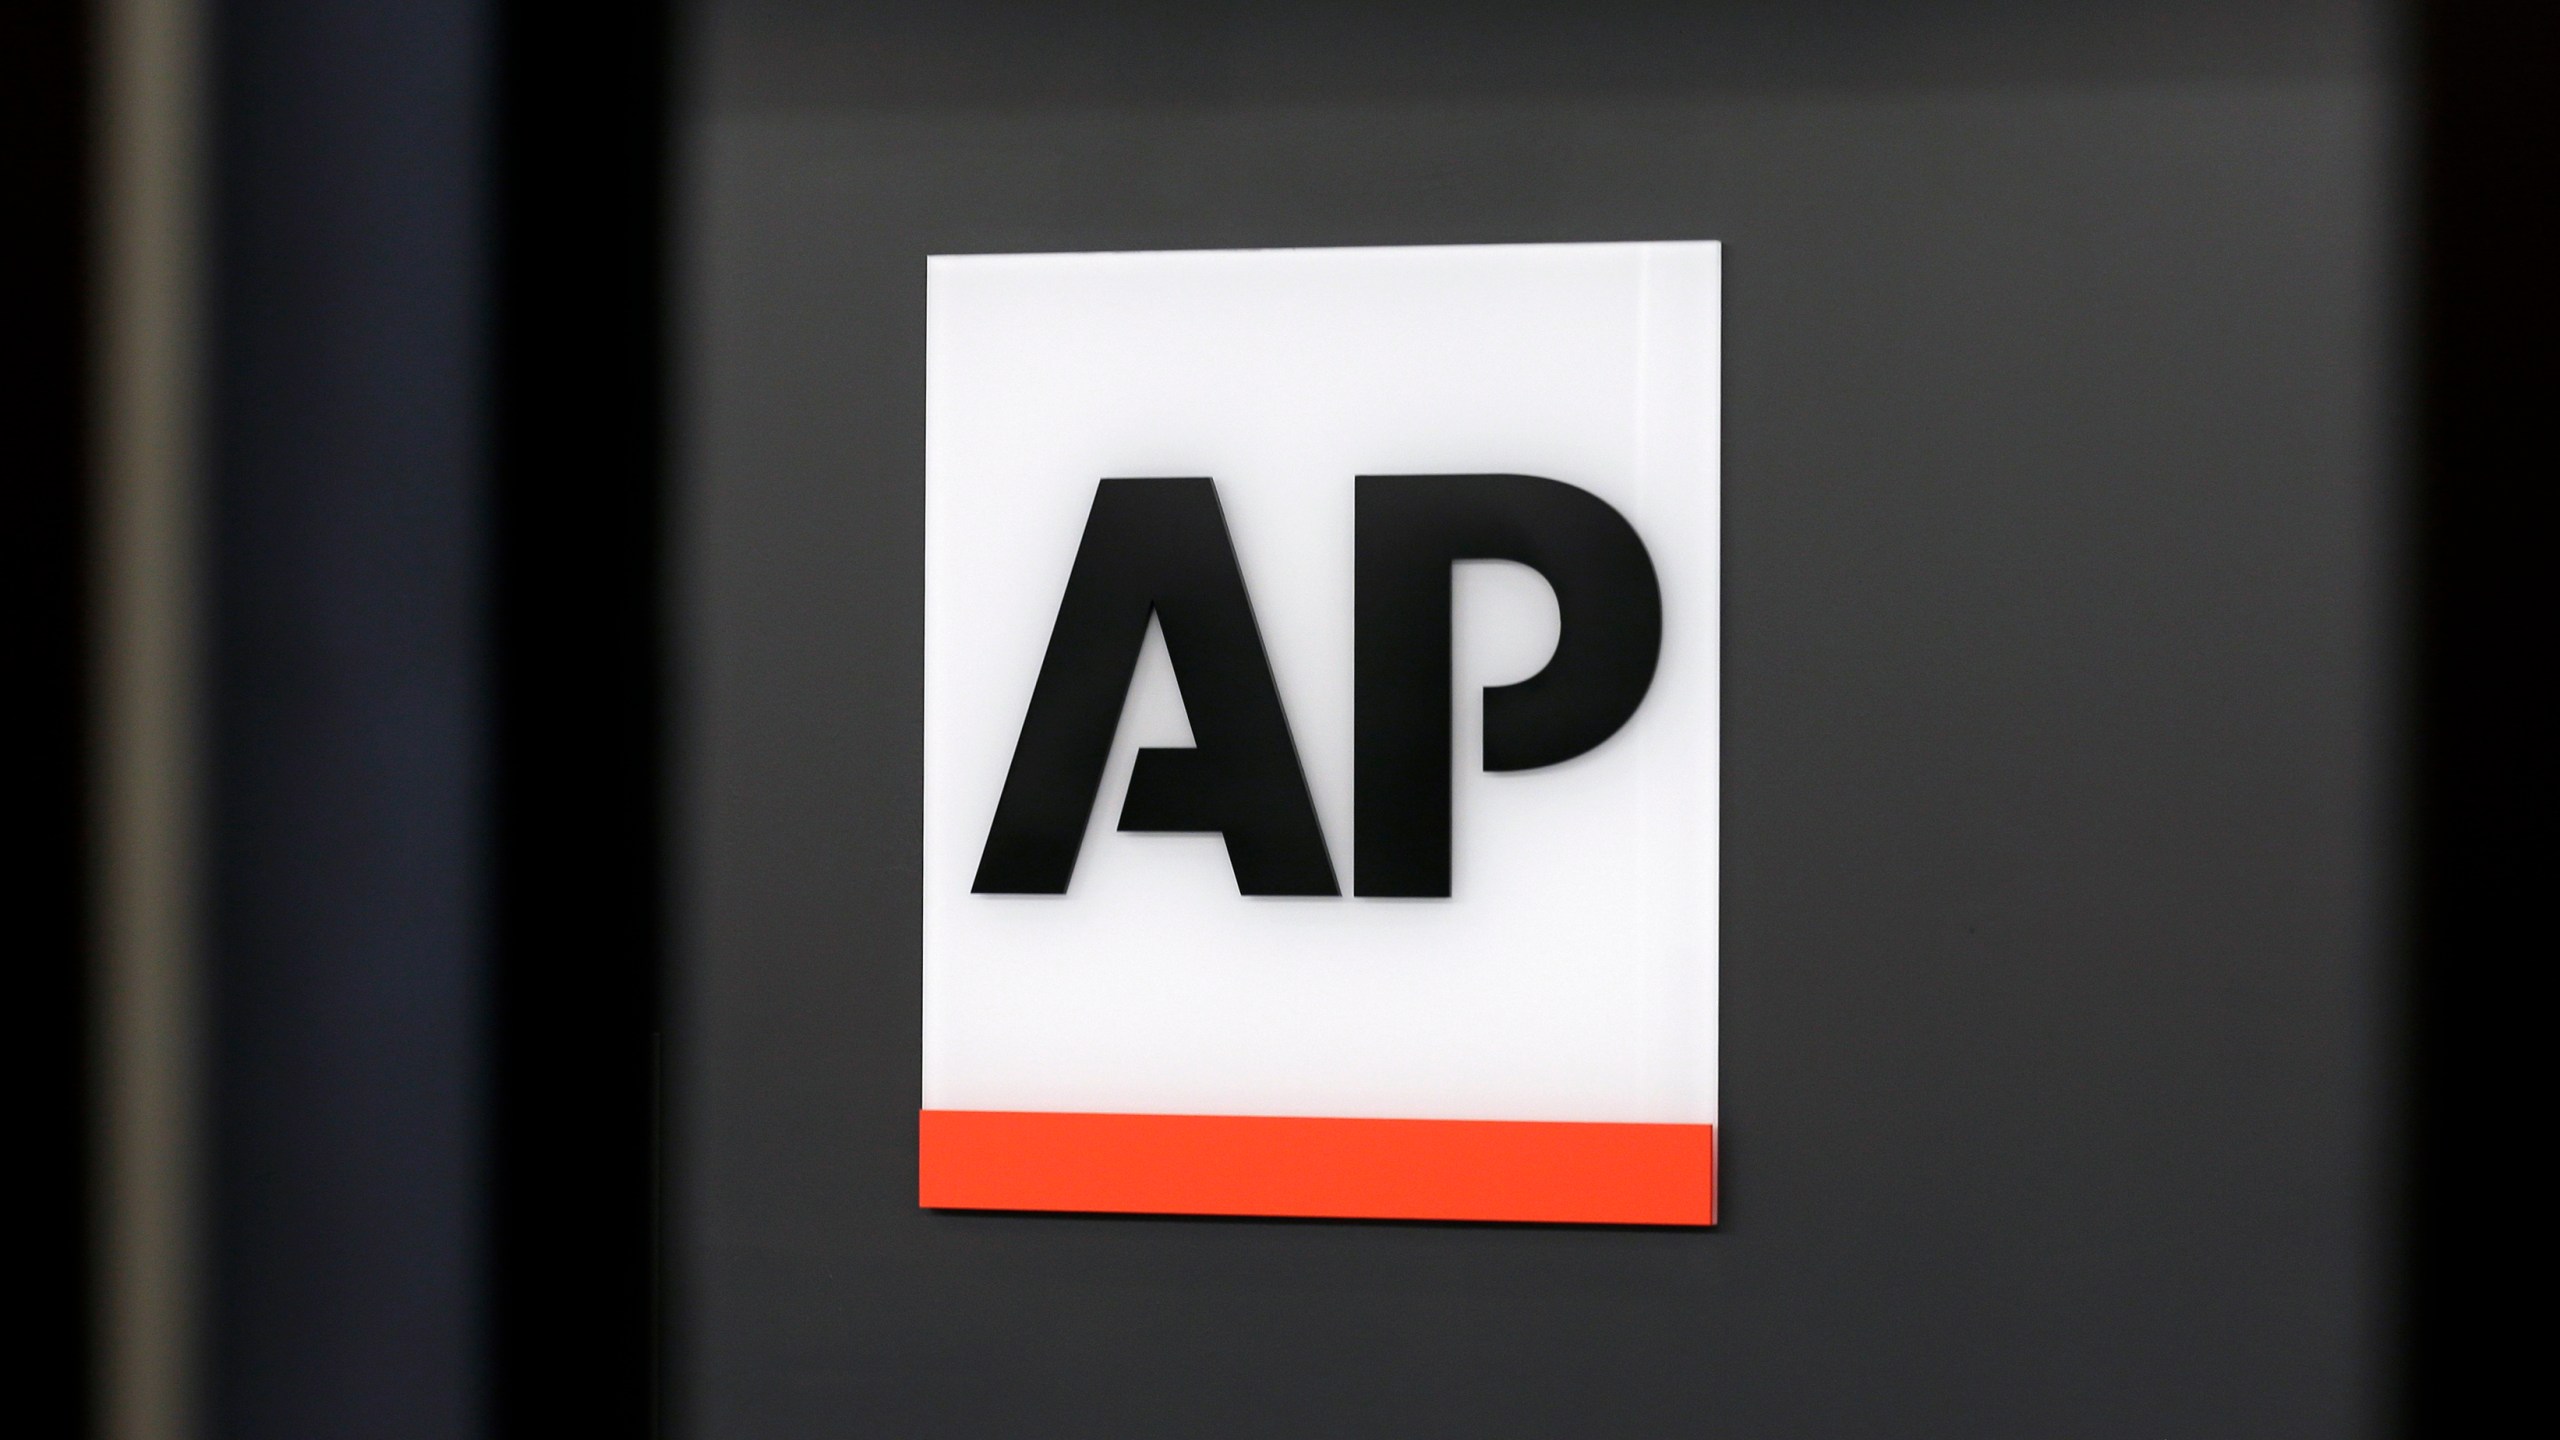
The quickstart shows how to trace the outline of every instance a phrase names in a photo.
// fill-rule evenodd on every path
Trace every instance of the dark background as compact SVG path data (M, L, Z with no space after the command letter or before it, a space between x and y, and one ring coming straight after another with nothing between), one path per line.
M2559 150L2547 80L2560 25L2547 5L2464 0L2354 10L2328 4L713 7L680 38L657 5L238 0L213 7L203 136L213 367L250 368L213 387L208 701L228 735L201 844L233 893L209 959L224 1031L203 1303L263 1333L222 1337L209 1361L210 1430L225 1435L650 1433L656 1358L661 845L683 839L698 943L702 851L658 806L668 635L661 440L705 452L662 387L670 120L842 118L870 135L845 172L866 205L841 231L842 195L775 236L871 256L831 291L767 285L769 355L880 345L865 416L914 405L909 245L1598 236L1606 217L1710 226L1731 241L1729 504L1765 543L1793 535L1806 577L1732 554L1731 1225L1717 1236L982 1217L946 1224L906 1209L910 914L871 877L842 908L876 915L879 935L779 924L736 954L852 971L813 1021L731 1029L750 1065L696 1071L680 1150L670 1388L697 1427L864 1434L1415 1430L2109 1432L2171 1414L2189 1432L2391 1427L2409 1434L2506 1421L2539 1331L2515 1321L2516 1244L2540 1225L2532 1094L2539 1010L2518 1000L2547 947L2552 715L2548 427ZM17 1417L49 1434L87 1429L92 1308L97 427L112 424L93 369L103 6L24 0L0 21L16 1042L38 1216ZM1861 240L1856 213L1800 256L1735 205L1822 176L1655 175L1686 199L1577 181L1555 106L1653 107L1676 138L1610 145L1619 177L1732 134L1737 105L2323 94L2328 123L2205 128L2122 200L2026 196L2030 219L2159 196L2302 156L2321 184L2251 186L2231 203L2298 238L2312 204L2349 231L2255 302L2208 266L2139 287L2146 259L2070 226L1921 360L1896 276L1990 273L1920 231ZM1813 366L1779 318L1864 306L1888 346L1842 345L1824 363L1975 406L2090 385L2072 273L2113 279L2135 336L2179 342L2142 367L2190 420L2274 352L2250 336L2313 293L2338 297L2359 353L2315 368L2312 389L2349 402L2294 579L2212 579L2184 598L2137 564L2213 537L2160 522L2238 509L2231 558L2295 534L2247 479L2128 504L2123 479L2209 430L2106 461L2127 410L2087 400L2031 428L2056 474L2106 482L2041 498L1965 406L1847 434L1899 390L1774 405ZM825 769L880 776L877 815L778 806L779 838L721 832L803 917L843 877L896 867L908 833L895 765L846 755L861 730L897 737L913 645L892 624L836 709L794 718L829 657L762 663L767 739L789 723ZM1265 180L1315 187L1324 175L1200 174L1244 150L1229 105L1397 110L1366 188L1274 216ZM2227 950L2328 928L2358 1030L2332 1012L2214 1030L2262 1012L2135 982L2129 950L2157 945L2171 979ZM912 424L842 464L847 428L805 419L769 433L825 440L766 469L889 535L913 520ZM2236 642L2105 653L2065 642L2128 634L2116 607L2157 600L2170 640L2213 631L2201 599L2325 595L2273 636L2367 648L2230 664ZM1943 105L1905 186L2009 202L2116 120L1951 155ZM2374 708L2332 711L2313 754L2352 760L2271 809L2267 784L2312 774L2264 736L2194 742L2309 678ZM2293 860L2310 898L2248 897L2240 841L2172 821L2321 812L2347 822ZM1024 121L974 220L889 171L996 118ZM2150 762L2114 778L2002 741L2040 727L2235 778L2228 798ZM776 546L765 580L787 597L846 534ZM2207 284L2240 360L2190 345L2206 307L2181 286ZM1916 239L1865 284L1814 262ZM2017 718L1994 682L2063 655ZM2023 496L2014 514L1957 515L1931 495ZM776 405L822 409L823 373L784 376ZM1473 109L1441 145L1415 140L1416 113ZM2234 1213L2266 1216L2267 1255L2235 1254ZM1995 533L2108 543L1992 552ZM1949 233L1997 241L1999 217L1956 214ZM2198 938L2218 915L2298 923ZM272 720L309 741L310 766L260 732ZM2144 1000L2120 1023L2061 1000ZM2345 1091L2284 1067L2325 1054ZM1959 484L1956 440L1998 474Z
M100 1193L91 1175L99 1086L90 1072L92 843L90 650L97 616L88 559L93 530L90 453L93 394L89 305L95 147L88 122L97 100L83 7L68 0L0 6L0 188L12 205L0 263L0 434L8 437L8 482L0 485L0 605L10 618L6 649L19 754L0 787L0 831L15 859L11 903L20 958L14 995L24 1027L1 1075L18 1097L23 1213L39 1254L15 1274L21 1304L51 1320L15 1352L31 1383L25 1405L65 1434L84 1433L95 1412L87 1386L91 1328L100 1313L91 1292L89 1228Z
M678 114L673 887L670 1380L680 1434L2341 1435L2382 1429L2392 1404L2402 1002L2405 683L2409 114L2391 17L2361 4L1628 7L1059 11L966 3L885 19L745 0L708 7ZM924 255L946 251L1634 239L1726 241L1724 1222L1714 1233L928 1214L914 1209Z
M205 1049L201 1415L218 1435L454 1436L484 1423L486 1279L488 899L487 481L488 208L488 7L470 0L346 7L321 0L235 0L207 14L202 530L204 808L201 1021Z

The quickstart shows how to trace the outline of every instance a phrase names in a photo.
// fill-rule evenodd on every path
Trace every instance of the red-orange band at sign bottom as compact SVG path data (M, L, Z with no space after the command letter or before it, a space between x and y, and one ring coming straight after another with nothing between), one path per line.
M1701 1226L1715 1222L1715 1145L1712 1125L923 1110L920 1114L919 1203L925 1208Z

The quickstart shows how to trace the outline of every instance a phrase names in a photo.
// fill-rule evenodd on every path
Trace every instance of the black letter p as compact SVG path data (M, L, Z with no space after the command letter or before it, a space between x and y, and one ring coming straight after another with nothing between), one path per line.
M1556 764L1586 752L1612 736L1632 715L1650 686L1659 655L1663 614L1657 576L1643 543L1620 513L1589 491L1552 479L1515 475L1359 476L1356 493L1355 794L1354 892L1365 897L1446 897L1451 883L1452 713L1451 566L1461 559L1516 561L1538 571L1554 591L1562 621L1555 653L1537 676L1485 691L1483 763L1488 771L1516 771Z

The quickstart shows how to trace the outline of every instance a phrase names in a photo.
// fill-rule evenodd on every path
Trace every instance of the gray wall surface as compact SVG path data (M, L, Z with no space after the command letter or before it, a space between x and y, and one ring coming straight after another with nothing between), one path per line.
M1659 17L1640 7L1099 10L944 4L897 22L739 0L704 12L683 124L676 1020L671 1043L673 1367L680 1433L702 1437L1048 1435L2342 1436L2386 1419L2393 1036L2397 114L2389 34L2356 4L1891 7L1830 0ZM915 1209L924 265L932 252L1652 238L1725 241L1724 1223L1713 1232L926 1214Z

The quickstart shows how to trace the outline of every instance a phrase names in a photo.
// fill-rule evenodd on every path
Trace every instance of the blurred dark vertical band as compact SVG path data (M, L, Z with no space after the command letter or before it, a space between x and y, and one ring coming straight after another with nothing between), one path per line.
M208 365L211 1029L208 1430L224 1436L463 1437L482 1425L485 1243L477 1199L485 1182L484 945L486 331L489 7L480 0L232 0L211 10L212 215Z
M508 5L499 29L498 311L495 359L495 918L494 1419L505 1437L641 1436L654 1426L654 1050L662 957L661 836L663 380L669 7L645 0L625 6Z
M88 871L88 559L91 530L87 485L91 357L88 310L92 62L88 7L74 0L16 0L0 9L0 187L8 197L11 260L0 271L0 429L8 446L0 503L15 733L23 747L1 792L11 844L23 1026L7 1071L26 1117L20 1142L33 1203L32 1255L19 1310L37 1320L17 1357L33 1414L62 1416L64 1434L84 1433L89 1426L90 1242Z
M2538 1147L2525 1097L2548 1085L2538 1072L2550 1048L2543 1006L2504 1003L2511 977L2539 975L2554 948L2551 893L2560 865L2559 713L2554 708L2554 420L2560 377L2560 271L2552 254L2560 213L2560 137L2553 76L2560 59L2560 11L2514 0L2434 0L2414 7L2419 55L2416 365L2418 484L2411 516L2415 594L2412 833L2415 908L2412 953L2414 1141L2408 1155L2407 1434L2457 1434L2463 1420L2504 1411L2538 1361L2530 1326L2502 1320L2507 1243L2548 1223L2527 1208L2540 1189L2520 1178Z

